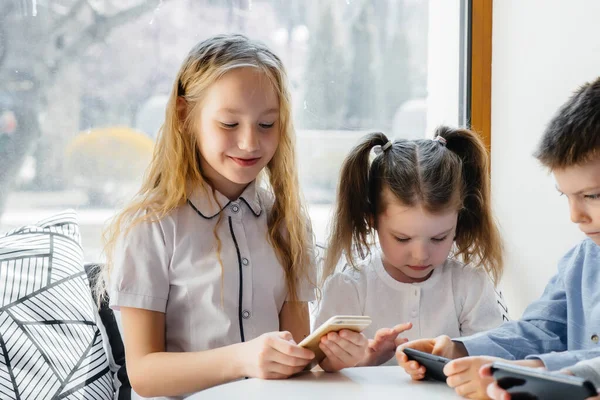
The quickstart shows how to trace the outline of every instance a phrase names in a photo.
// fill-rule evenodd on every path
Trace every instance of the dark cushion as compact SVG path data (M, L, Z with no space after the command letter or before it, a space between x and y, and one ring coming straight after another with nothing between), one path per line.
M124 346L117 322L113 311L108 304L108 294L100 305L98 311L100 319L106 333L110 350L109 354L117 368L115 385L117 389L117 394L116 399L121 400L131 400L131 386L127 374L125 362L125 353ZM91 290L95 286L101 264L89 263L84 265ZM94 300L96 304L98 303L96 294L92 291Z

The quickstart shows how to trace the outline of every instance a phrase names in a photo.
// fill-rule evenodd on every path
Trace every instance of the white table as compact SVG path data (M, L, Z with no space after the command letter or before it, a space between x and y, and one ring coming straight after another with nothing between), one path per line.
M250 379L238 381L211 388L191 396L186 400L199 400L252 399L267 400L302 399L306 400L327 399L351 399L366 398L377 399L377 396L388 396L380 398L403 399L461 399L457 394L444 383L431 381L413 382L403 369L397 366L388 367L366 367L345 369L338 373L312 372L306 372L285 380L268 380Z

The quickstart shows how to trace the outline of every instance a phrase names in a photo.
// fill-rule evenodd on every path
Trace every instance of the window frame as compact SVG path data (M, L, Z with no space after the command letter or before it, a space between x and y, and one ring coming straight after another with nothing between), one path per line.
M491 157L491 101L492 49L493 7L493 0L461 0L461 18L466 18L467 24L461 24L462 29L467 30L461 34L464 42L461 48L461 59L464 63L463 73L461 77L462 101L460 121L464 125L480 134Z

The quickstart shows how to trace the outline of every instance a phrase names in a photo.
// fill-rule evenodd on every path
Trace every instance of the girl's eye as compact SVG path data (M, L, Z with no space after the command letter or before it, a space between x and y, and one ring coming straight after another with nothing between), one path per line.
M594 194L590 195L584 195L584 198L595 200L600 198L600 194Z
M239 125L237 124L239 123L226 123L222 122L219 124L225 128L232 129L230 128L234 128Z
M441 238L432 238L432 241L437 242L442 242L449 236L445 236Z
M403 238L395 237L396 240L401 243L406 243L410 241L410 238Z
M258 125L261 126L259 127L266 129L268 129L274 126L274 123L266 124L268 123L262 123Z

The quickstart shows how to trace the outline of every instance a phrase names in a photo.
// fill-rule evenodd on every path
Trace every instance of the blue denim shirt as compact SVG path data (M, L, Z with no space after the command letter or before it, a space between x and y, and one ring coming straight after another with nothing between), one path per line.
M586 239L567 253L559 263L558 272L549 282L541 298L529 305L525 311L521 320L507 322L495 329L455 340L463 343L470 355L489 355L511 360L526 359L540 359L549 370L556 370L573 365L580 361L600 356L600 247L590 239Z

